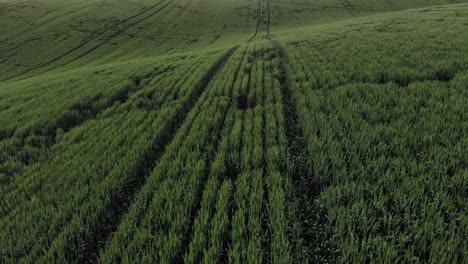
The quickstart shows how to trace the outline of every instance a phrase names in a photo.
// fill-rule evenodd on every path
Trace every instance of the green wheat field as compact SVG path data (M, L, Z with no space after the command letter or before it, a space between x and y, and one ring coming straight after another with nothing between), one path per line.
M468 263L468 0L449 0L0 0L0 263L384 263Z

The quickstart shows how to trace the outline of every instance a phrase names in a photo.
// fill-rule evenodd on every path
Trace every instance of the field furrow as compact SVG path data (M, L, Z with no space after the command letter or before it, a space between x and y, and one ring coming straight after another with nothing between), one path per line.
M468 45L468 0L194 0L93 1L87 0L0 0L0 225L0 263L400 263L466 263L468 224Z
M219 134L223 128L227 112L230 105L229 98L232 82L236 80L232 75L236 69L243 52L240 48L226 64L218 75L212 81L189 117L191 124L183 126L149 177L147 182L135 200L109 245L100 257L100 262L129 261L140 258L156 261L169 262L181 257L184 249L184 235L193 221L193 214L206 181L207 171L216 150L216 144L219 140Z
M7 238L12 236L14 232L24 232L28 230L36 237L36 241L42 241L38 235L44 224L51 225L42 237L51 241L49 252L45 257L59 257L64 260L92 258L86 250L90 244L99 245L106 236L106 232L112 232L112 225L106 226L100 225L108 221L118 221L119 215L124 213L122 209L131 196L132 190L137 190L138 184L144 182L145 168L155 162L157 155L164 150L164 146L175 132L184 115L197 100L207 82L224 60L219 58L214 67L203 64L194 70L203 74L197 75L183 68L179 69L187 75L186 79L180 79L176 87L180 87L179 97L174 94L171 100L162 101L160 107L156 100L155 108L144 104L138 98L146 96L144 90L138 93L124 104L113 109L99 118L67 133L66 138L55 148L58 150L77 140L67 134L84 137L76 148L82 154L78 154L68 147L47 167L36 167L27 171L30 184L23 185L29 181L24 181L11 193L4 196L3 204L9 205L11 201L16 201L16 207L1 219L0 224ZM43 171L54 169L54 163L61 164L61 159L67 160L69 155L75 155L75 164L82 168L73 171L79 174L70 174L61 178L62 184L56 179L52 186L48 179L36 175L51 175ZM102 152L96 146L107 146L109 152L113 149L108 147L110 142L114 144L115 152L107 159L107 163L86 165L84 157L80 159L80 155L86 155L91 158L90 154ZM25 256L36 258L44 251L44 245L30 245L26 237L24 243L17 243L15 247L29 255L12 255L11 257ZM106 127L101 136L118 134L120 124L126 127L136 129L130 134L125 133L109 142L105 140L93 145L92 140L99 139L100 127ZM59 208L49 208L49 213L57 211L56 215L42 214L37 205L44 203L52 205L54 201L68 206ZM22 226L28 218L19 221L15 220L27 213L41 219L33 225ZM19 196L25 193L30 197L37 193L38 197L32 200L24 200L23 206L17 203ZM71 197L64 196L65 193L54 197L54 193L63 190L78 194ZM70 255L69 247L80 245L81 250L73 252L80 255ZM76 178L73 182L71 177L81 175L89 170L91 174L89 177ZM164 79L153 85L165 88ZM168 93L173 93L175 86L168 86L172 89L164 89ZM83 230L80 226L85 223L89 230ZM11 224L16 223L14 229L5 228ZM65 170L59 169L54 172L60 175ZM133 144L133 149L126 149L127 144ZM70 169L74 167L72 163L63 169ZM78 212L72 209L80 205ZM54 233L58 237L51 242ZM94 146L95 150L83 148ZM89 131L84 130L90 127L96 127ZM41 192L46 188L50 190L45 193ZM118 167L113 164L118 159ZM80 136L80 130L86 134ZM118 142L118 138L125 141ZM39 214L32 214L35 210ZM96 174L96 168L100 173Z
M2 149L0 152L0 162L4 164L0 169L0 173L2 173L12 181L14 181L15 175L20 174L24 168L47 158L47 154L56 142L58 133L65 133L74 128L90 120L94 119L99 115L116 104L125 104L128 99L134 94L143 88L144 83L148 83L155 78L169 69L164 67L143 76L133 76L112 87L109 87L110 93L105 95L101 93L96 93L90 96L79 95L64 104L67 109L61 109L54 120L49 120L45 123L28 124L30 126L18 127L4 128L3 134L4 138L0 142ZM0 186L0 190L4 188L6 184L4 181Z
M86 56L111 41L116 37L142 22L157 14L162 10L171 4L175 0L162 0L144 11L128 18L112 26L101 34L77 46L54 58L25 71L2 80L3 81L7 81L13 79L21 80L27 78L29 78L42 73L51 65L67 57L72 56L73 57L58 65L54 65L55 68L67 65ZM39 70L39 72L25 77L17 78L33 72ZM96 42L99 42L93 46L92 44ZM86 47L92 45L89 49ZM79 53L74 56L73 53ZM162 7L158 6L162 5Z
M326 187L328 183L315 176L314 169L308 157L316 155L308 149L306 141L298 114L300 107L297 101L301 97L292 88L288 59L285 53L283 44L276 41L274 45L280 57L280 83L284 109L285 130L287 143L287 154L288 158L286 170L292 181L292 194L294 201L291 206L294 219L292 225L292 230L294 238L294 252L296 259L303 261L324 262L331 262L336 261L334 253L335 247L330 241L329 234L323 233L326 229L325 225L327 225L325 213L316 205L316 200L320 195L321 191Z
M21 192L28 192L37 188L42 184L42 180L35 178L35 174L30 172L34 170L34 166L41 166L41 162L45 163L57 157L57 153L63 152L63 144L58 144L61 138L65 133L73 127L58 126L54 123L38 124L32 124L28 124L24 127L17 128L13 137L4 141L5 145L10 144L11 145L5 149L10 152L16 151L15 155L10 155L18 159L11 161L7 160L6 165L13 163L17 171L9 177L8 181L3 182L1 195L5 195L14 196ZM116 108L121 108L122 105L128 106L137 104L138 108L144 108L150 110L156 110L163 105L161 103L166 99L174 98L173 93L178 91L182 84L167 79L170 74L174 74L175 64L170 64L159 67L156 67L155 76L152 80L148 79L141 81L139 77L133 78L133 82L139 83L139 91L134 91L134 95L130 98L126 98L130 95L123 92L112 105L93 119L83 120L83 125L88 124L84 121L93 122L99 122L99 120L113 121L111 117L117 113ZM59 120L66 120L66 125L73 125L73 119L65 117L70 116L80 118L87 111L73 111L75 112L64 111L56 118ZM145 103L149 100L142 100L145 96L149 95L153 96L155 92L154 88L160 85L164 86L170 84L175 86L171 89L160 89L158 93L159 97L151 103L155 106ZM24 148L30 153L34 147L40 151L35 158L30 157L26 160L21 160L21 154ZM42 138L50 139L38 145L31 145L29 142L31 138ZM16 206L15 203L8 205L8 201L4 201L0 215L4 215L10 206ZM180 70L195 69L203 62L200 60L192 65L188 65ZM93 111L96 106L101 106L98 104L90 105L89 107L85 104L80 104L82 110L87 108ZM113 97L103 99L104 103ZM84 100L79 96L77 96L76 100ZM111 127L106 127L105 133ZM24 141L29 144L20 144ZM8 171L4 173L9 176ZM25 140L18 140L27 137ZM77 125L76 129L81 129ZM22 170L26 170L23 174Z

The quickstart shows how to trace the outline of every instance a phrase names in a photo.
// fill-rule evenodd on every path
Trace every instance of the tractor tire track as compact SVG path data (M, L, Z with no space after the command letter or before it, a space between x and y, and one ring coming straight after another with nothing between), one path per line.
M130 207L135 196L144 185L146 180L165 152L166 148L170 145L180 127L184 124L189 114L213 79L222 69L232 56L239 46L236 46L224 54L207 72L201 79L185 104L168 125L170 131L165 134L159 144L154 144L149 152L143 154L144 158L135 174L136 176L132 178L125 188L117 192L113 195L112 200L109 204L104 217L97 225L92 228L92 232L93 236L84 243L85 249L78 255L83 256L82 263L96 263L99 253L110 240L113 233L117 230L122 219Z
M336 253L335 246L327 235L323 233L330 223L327 220L326 213L314 203L328 183L320 182L314 176L314 169L310 164L309 159L310 153L299 118L298 110L291 87L288 71L288 60L283 47L277 40L271 42L277 50L281 58L280 67L280 82L284 111L285 128L288 147L287 155L288 165L284 173L290 177L292 181L292 186L291 195L294 200L291 207L295 208L293 213L294 221L299 224L299 230L292 230L294 234L299 234L299 241L293 241L297 259L295 261L303 263L324 263L335 263L337 258Z
M262 5L261 7L262 0L259 0L258 3L257 21L256 28L254 33L252 37L246 42L248 43L252 42L256 37L260 31L261 24L262 18Z
M149 15L131 24L127 27L123 29L118 31L117 34L108 38L94 47L87 51L83 54L63 64L59 65L59 67L64 66L84 57L99 48L106 44L110 41L121 35L128 30L145 21L157 14L159 13L175 1L176 0L164 0L167 1L167 4L158 9Z
M346 1L347 0L338 0L341 5L345 8L347 12L353 16L357 16L354 13L347 4Z
M348 0L342 0L343 2L347 4L348 8L350 8L356 16L358 14L358 12L354 5Z
M0 5L0 9L3 8L9 8L22 5L26 4L30 2L37 1L35 0L27 0L25 1L12 3L8 4L9 3L2 4Z
M267 136L266 132L267 128L267 118L268 104L266 98L263 98L262 107L263 108L262 115L262 131L261 129L262 146L263 156L262 154L263 174L262 178L263 188L263 200L265 204L262 208L262 228L263 234L262 245L264 256L263 254L263 259L264 263L270 263L271 257L271 248L272 234L270 228L271 224L271 220L269 216L270 209L269 198L271 194L269 189L268 182L269 171L268 164L267 155L268 151L267 144ZM266 86L266 80L265 75L262 78L262 95L265 97L268 92L270 92ZM268 0L267 1L267 10L268 14L267 27L267 38L269 38L269 24L270 20L269 11ZM264 62L262 69L262 72L266 72L268 69ZM262 58L263 58L265 54L262 54Z
M115 89L114 93L108 95L98 94L88 98L82 102L74 103L63 109L63 113L59 116L49 125L48 124L40 125L36 131L28 130L25 133L14 135L14 131L6 133L0 140L9 139L14 139L18 141L17 151L21 151L25 145L25 141L30 134L44 138L43 142L39 147L45 150L46 154L36 157L23 160L19 160L21 164L29 166L37 162L44 162L51 158L49 152L57 142L57 130L61 129L65 133L75 128L80 126L86 122L97 118L111 108L117 103L121 105L125 104L135 93L145 88L144 83L153 79L160 75L164 74L165 69L150 71L144 74L130 76L126 85L121 88ZM21 192L18 188L22 185L27 190L36 189L39 183L34 183L32 178L27 177L18 182L13 183L0 189L0 218L5 217L14 210L14 205L5 206L2 202L2 198L6 195L16 195Z
M105 39L105 40L84 53L69 61L57 66L60 67L66 65L83 57L87 55L93 51L104 45L129 29L146 20L152 16L158 13L173 2L176 0L163 0L137 14L127 18L116 24L112 26L97 36L93 37L85 42L50 60L39 65L14 76L1 80L6 81L32 72L39 69L47 66L66 57L67 56L95 41L103 37L107 34L116 29L120 26L137 17L144 15L165 2L169 2L167 4L153 12L149 15L132 23L120 30L117 30L117 34ZM23 78L17 79L20 80L32 77L32 76L28 76ZM34 76L48 71L47 69L46 71L37 73Z
M201 188L197 196L196 204L192 211L190 215L190 224L188 224L189 229L184 232L179 253L177 255L173 260L172 263L184 263L184 255L188 252L190 243L193 236L195 220L199 211L200 211L203 192L205 190L209 175L204 180L203 188ZM226 124L226 119L229 111L232 110L232 107L226 110L223 114L222 122L223 126L219 131L219 132L216 136L215 144L217 144L214 153L216 153L219 148L219 145L222 138L222 133ZM228 97L232 99L232 93L234 86L237 81L239 72L243 62L243 60L240 60L234 72L234 77L232 81L231 86ZM221 66L218 72L221 72L222 68L228 61L232 55L237 49L237 46L231 53L230 57L225 60ZM242 58L246 55L247 51L243 51ZM206 168L210 168L211 164Z
M271 19L270 8L269 3L271 2L268 0L266 1L267 17L267 38L269 38L270 34L270 23Z

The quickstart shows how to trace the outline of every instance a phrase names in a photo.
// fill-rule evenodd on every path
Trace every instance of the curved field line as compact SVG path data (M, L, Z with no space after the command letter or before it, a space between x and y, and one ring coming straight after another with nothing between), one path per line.
M247 42L252 42L258 34L260 30L260 26L262 18L262 13L261 15L262 9L261 4L261 0L259 0L258 3L257 21L256 29L253 35Z
M352 10L351 10L347 4L348 3L344 0L338 0L343 7L345 8L347 12L353 16L356 16Z
M198 199L196 201L196 205L192 211L190 219L189 229L184 233L181 244L181 249L177 255L176 259L174 259L174 263L183 263L183 257L188 251L191 240L193 232L194 223L198 213L201 207L202 199L202 194L208 180L209 179L205 179L204 182L203 187L200 192ZM229 89L229 96L232 100L232 91L236 82L237 82L239 72L243 62L241 59L234 72L234 77L232 81L231 89ZM224 61L220 69L216 71L220 72L222 68L227 62L232 55L237 49L237 46L234 50L230 51L230 55L228 59ZM223 123L222 121L223 127L226 123L226 119L229 110L224 113L223 119L222 117ZM220 129L218 137L218 144L216 148L218 150L219 144L219 139L220 141L222 136L221 134L223 129ZM241 57L244 57L247 53L245 50Z
M267 6L266 4L267 12L267 37L269 37L270 33L270 11L269 2L271 1L267 0L266 2Z
M262 148L263 156L262 154L263 173L262 177L263 189L263 195L262 199L266 204L269 200L268 198L271 194L267 182L269 171L267 157L268 150L267 143L267 136L266 132L267 126L267 119L268 103L264 98L262 104L263 110L261 115L262 117L262 129L261 133L262 143ZM267 264L271 258L271 248L272 234L270 228L271 224L268 210L269 204L262 207L262 214L261 218L262 224L262 231L264 235L264 239L262 242L263 251L264 251L263 259ZM270 23L270 19L269 0L267 0L267 39L269 39ZM262 95L265 96L269 92L266 86L266 76L262 76ZM264 72L269 71L268 66L263 63L261 71Z
M313 7L331 9L339 9L341 10L346 8L342 5L344 4L334 5L321 4L309 3L298 3L282 1L269 1L272 3L285 5L289 5L307 7ZM357 8L348 1L349 5L350 8L357 13L358 11L371 12L377 11L378 12L387 12L390 10L384 9L380 9L361 7Z
M0 8L9 8L20 5L35 1L36 0L27 0L22 2L8 3L4 4L0 4Z
M345 2L350 9L356 14L358 13L358 12L354 5L348 0L343 0L343 2Z
M286 136L288 147L287 156L294 169L293 173L288 173L291 178L293 187L291 191L297 207L297 211L293 212L299 223L299 240L293 243L297 243L294 247L300 248L302 258L301 262L306 261L316 262L316 257L309 246L317 246L318 239L315 234L308 232L313 225L325 226L327 223L321 219L326 218L323 211L315 206L310 206L310 201L314 201L321 194L327 183L318 181L314 176L308 161L311 153L304 134L304 130L300 121L298 107L288 71L288 58L282 45L276 40L272 40L272 43L279 53L281 58L280 67L281 74L280 83L282 96L283 112L285 123ZM327 258L334 258L333 254L322 256ZM333 252L336 248L327 248L328 252ZM327 259L327 263L335 263L331 260Z
M157 14L168 6L176 0L170 0L167 4L158 9L154 12L147 16L131 24L127 27L122 30L119 30L117 35L113 36L110 38L108 38L94 47L84 53L73 59L63 64L62 64L58 66L63 66L82 58L87 55L106 44L110 41L121 35L126 31L135 26L143 22L153 16ZM158 5L163 2L167 0L161 1Z
M176 115L171 122L172 124L168 126L171 130L166 139L162 140L162 145L153 146L154 149L149 153L143 154L150 156L148 163L142 164L137 172L136 182L131 184L129 188L123 190L122 198L112 202L112 207L119 210L110 210L106 217L113 220L109 223L105 223L97 227L97 231L93 233L100 234L98 238L94 238L95 241L91 241L86 244L90 245L87 250L91 254L87 254L88 258L84 263L93 263L99 255L101 247L108 243L103 243L93 247L97 241L108 241L112 238L112 234L116 231L120 224L123 217L132 203L134 197L144 185L153 168L157 165L159 158L164 155L166 147L169 146L180 128L185 122L189 114L197 103L205 90L209 86L216 75L222 70L224 66L229 60L239 46L234 46L213 64L196 86L194 90L190 95L190 98ZM156 158L152 153L157 153ZM130 197L129 202L127 197Z
M6 81L31 72L35 70L39 69L57 61L82 48L96 40L125 23L132 19L136 18L147 13L158 6L167 1L169 1L169 3L147 16L135 22L130 24L126 27L118 31L118 34L112 37L105 40L94 47L92 49L65 63L58 66L63 66L83 57L112 40L122 33L147 19L152 16L158 13L167 6L176 0L162 0L156 4L135 15L134 15L123 20L112 26L100 34L81 44L54 58L54 59L48 61L17 75L1 80ZM30 76L23 78L17 80L21 80L32 76Z

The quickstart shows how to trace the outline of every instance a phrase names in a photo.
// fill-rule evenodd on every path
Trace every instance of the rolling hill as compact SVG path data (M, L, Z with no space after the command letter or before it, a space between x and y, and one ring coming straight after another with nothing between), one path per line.
M465 263L468 259L468 212L468 1L440 0L196 0L0 0L0 263L394 263Z

